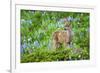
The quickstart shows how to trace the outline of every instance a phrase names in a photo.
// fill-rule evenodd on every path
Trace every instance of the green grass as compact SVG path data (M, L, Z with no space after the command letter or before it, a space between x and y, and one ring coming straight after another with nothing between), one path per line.
M21 63L35 62L45 62L58 61L64 61L77 60L88 60L89 58L89 54L86 49L82 49L81 51L77 52L75 52L75 49L67 49L61 50L63 49L59 50L43 50L39 49L30 54L23 54L21 57Z

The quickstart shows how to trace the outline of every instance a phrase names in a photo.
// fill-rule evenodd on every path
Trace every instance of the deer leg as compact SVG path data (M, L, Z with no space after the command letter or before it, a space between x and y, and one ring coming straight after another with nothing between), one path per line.
M57 41L53 40L53 49L56 49L56 42Z
M64 47L66 48L67 47L67 43L65 41L64 43Z
M55 39L53 42L53 49L56 49L60 47L59 42L58 43Z
M56 42L56 48L59 48L60 47L60 43L58 42Z

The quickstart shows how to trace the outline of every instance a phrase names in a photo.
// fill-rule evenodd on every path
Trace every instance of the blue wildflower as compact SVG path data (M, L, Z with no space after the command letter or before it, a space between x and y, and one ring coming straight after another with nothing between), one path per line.
M40 45L38 41L36 40L34 43L35 48L36 47L39 47Z

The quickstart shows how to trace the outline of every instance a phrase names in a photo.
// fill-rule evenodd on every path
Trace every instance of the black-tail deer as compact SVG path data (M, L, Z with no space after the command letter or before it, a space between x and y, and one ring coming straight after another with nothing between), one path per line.
M64 30L60 30L53 33L53 48L58 49L56 48L60 48L61 44L63 44L65 48L66 47L69 45L70 45L71 41L71 26L69 22L68 23L67 19L64 19L64 25L65 23Z

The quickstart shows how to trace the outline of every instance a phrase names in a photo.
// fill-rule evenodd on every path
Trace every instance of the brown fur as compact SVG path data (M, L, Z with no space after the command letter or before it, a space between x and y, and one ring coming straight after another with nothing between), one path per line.
M62 43L63 45L64 43L64 47L65 47L70 44L71 40L71 29L70 25L65 24L67 25L65 25L65 30L57 31L53 33L53 46L55 49L60 47Z

